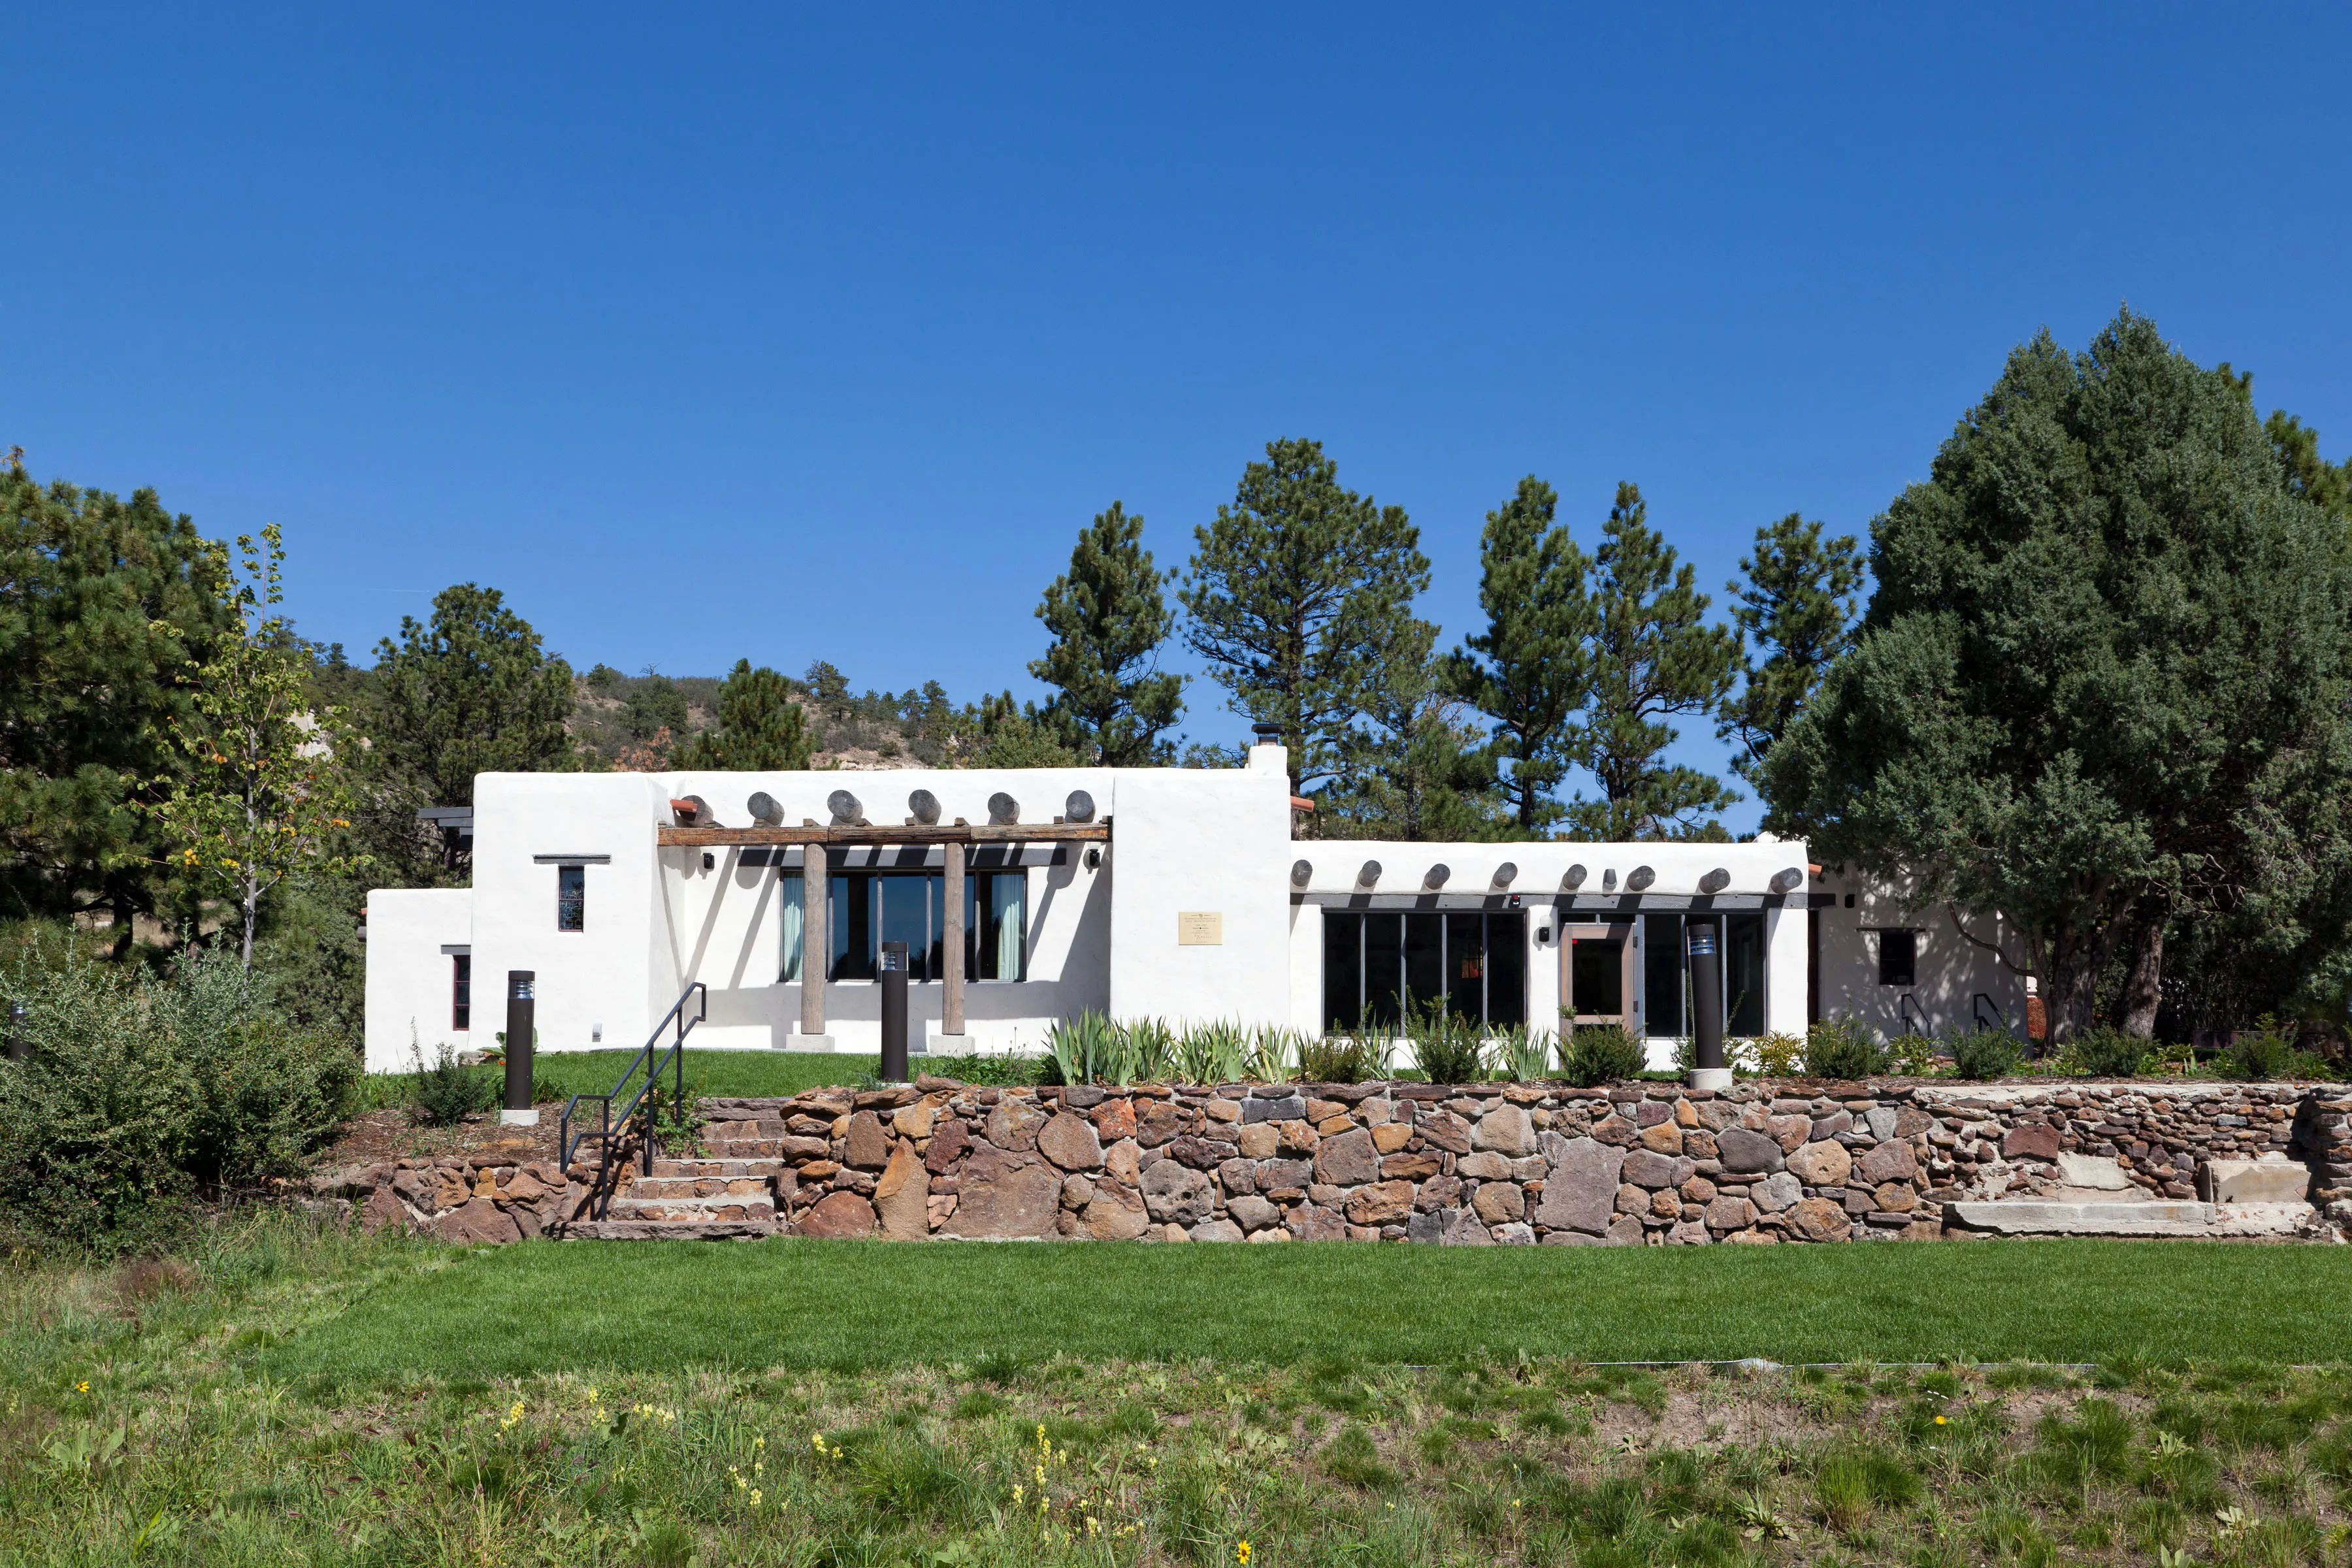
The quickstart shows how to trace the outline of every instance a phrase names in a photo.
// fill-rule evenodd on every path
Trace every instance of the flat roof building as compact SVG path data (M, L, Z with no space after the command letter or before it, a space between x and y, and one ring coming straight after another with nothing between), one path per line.
M697 1047L879 1049L878 951L885 942L908 944L911 1047L938 1054L1040 1048L1052 1024L1089 1010L1116 1017L1285 1026L1307 1034L1393 1029L1402 1009L1433 999L1493 1028L1622 1021L1665 1064L1690 1025L1684 931L1695 919L1715 925L1721 944L1726 1034L1797 1033L1822 1011L1853 1011L1891 1035L1915 1012L1948 1033L1972 986L2011 1022L2023 1018L2022 984L1966 943L1869 926L1810 868L1801 842L1593 844L1296 840L1283 750L1262 744L1241 769L915 770L858 773L483 773L475 781L470 889L373 890L368 900L366 1062L377 1070L491 1039L508 971L532 971L541 1051L637 1047L693 983L709 988ZM814 902L805 878L821 857L826 880ZM446 810L436 821L451 835L467 826Z

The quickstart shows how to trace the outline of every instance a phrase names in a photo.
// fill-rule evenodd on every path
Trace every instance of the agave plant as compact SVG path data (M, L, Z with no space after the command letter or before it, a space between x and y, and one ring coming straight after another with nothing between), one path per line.
M1556 1038L1549 1031L1531 1029L1524 1025L1512 1025L1497 1031L1495 1053L1500 1066L1513 1081L1530 1082L1547 1078Z
M1072 1085L1089 1084L1112 1070L1117 1051L1116 1032L1102 1016L1088 1010L1075 1018L1057 1021L1047 1033L1046 1048L1055 1064L1063 1083Z
M1304 1044L1297 1032L1290 1028L1261 1025L1250 1030L1244 1070L1247 1079L1275 1084L1288 1080L1294 1074Z
M1129 1077L1119 1081L1166 1082L1175 1074L1176 1035L1164 1019L1155 1018L1136 1019L1121 1026L1125 1048L1125 1066Z
M1178 1075L1186 1081L1203 1085L1239 1081L1244 1077L1247 1056L1247 1037L1239 1025L1222 1020L1189 1026L1176 1043L1175 1053Z

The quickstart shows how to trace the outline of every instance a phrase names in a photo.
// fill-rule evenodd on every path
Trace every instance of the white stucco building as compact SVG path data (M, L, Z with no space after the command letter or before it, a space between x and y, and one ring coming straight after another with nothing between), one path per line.
M908 1031L916 1052L1037 1048L1053 1022L1085 1012L1351 1032L1393 1023L1400 1005L1443 994L1455 1011L1495 1026L1622 1019L1668 1062L1674 1037L1690 1032L1683 933L1694 919L1718 924L1727 1035L1798 1032L1822 1012L1853 1012L1892 1035L1910 1021L1938 1034L1967 1026L1978 994L2012 1024L2023 1018L2022 984L1983 948L1808 864L1802 844L1419 844L1295 839L1283 752L1260 745L1244 769L481 774L476 782L469 889L376 889L368 898L367 1065L405 1068L413 1047L487 1044L502 1026L506 975L533 973L541 1051L637 1047L693 981L708 985L708 1014L693 1037L698 1047L878 1049L878 945L905 941L912 955ZM805 900L807 863L824 855L827 894L814 912ZM963 858L961 920L950 920L950 855ZM822 967L803 951L814 919L825 925Z

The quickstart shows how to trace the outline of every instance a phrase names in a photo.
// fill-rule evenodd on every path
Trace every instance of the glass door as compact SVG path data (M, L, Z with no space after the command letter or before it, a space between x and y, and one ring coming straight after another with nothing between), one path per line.
M1634 928L1629 924L1570 923L1562 927L1560 952L1562 1011L1571 1025L1616 1025L1631 1028L1634 1019Z

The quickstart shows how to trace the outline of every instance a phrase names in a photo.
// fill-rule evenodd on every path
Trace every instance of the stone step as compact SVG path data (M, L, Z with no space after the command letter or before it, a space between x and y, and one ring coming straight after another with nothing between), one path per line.
M620 1194L631 1199L663 1199L773 1196L772 1175L724 1177L680 1175L656 1175L650 1177L640 1176L626 1184Z
M788 1168L782 1159L656 1158L652 1173L655 1178L683 1177L729 1179L747 1178L771 1179Z
M616 1196L608 1206L607 1218L671 1223L705 1223L718 1221L774 1221L775 1205L772 1195L723 1194L712 1196L647 1197Z
M2004 1201L1949 1203L1943 1211L1946 1224L1998 1235L2042 1235L2128 1237L2256 1237L2293 1236L2316 1216L2308 1203L2233 1204L2164 1201L2115 1202Z
M779 1139L706 1140L705 1146L710 1157L733 1160L823 1159L830 1157L830 1143L825 1140L786 1137Z
M782 1228L772 1221L736 1220L692 1223L655 1222L629 1219L610 1219L604 1221L580 1221L563 1227L562 1239L632 1241L655 1240L749 1240L779 1234Z

